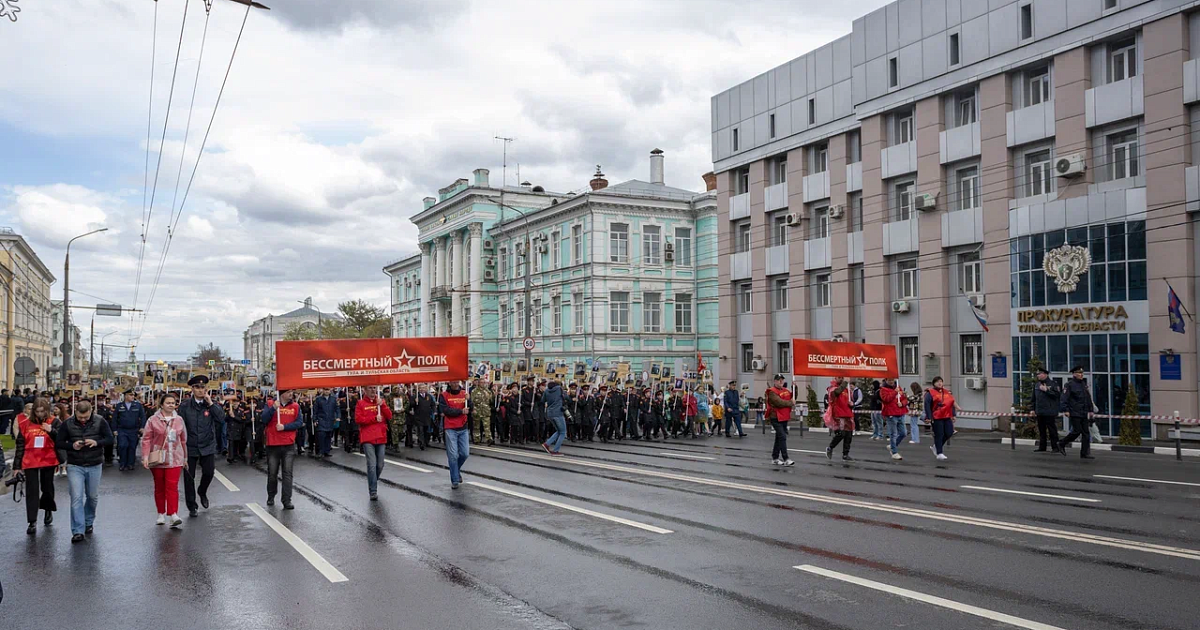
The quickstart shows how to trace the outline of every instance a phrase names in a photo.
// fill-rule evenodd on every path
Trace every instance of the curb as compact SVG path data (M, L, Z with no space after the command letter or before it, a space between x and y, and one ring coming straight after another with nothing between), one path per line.
M1136 446L1101 443L1103 444L1091 444L1091 450L1121 452L1154 455L1166 455L1175 456L1175 447ZM1011 448L1012 442L1011 438L985 438L983 442L993 442L1005 447ZM1182 448L1181 452L1184 457L1200 457L1200 449L1194 448ZM1020 446L1036 446L1038 440L1018 438L1015 443Z

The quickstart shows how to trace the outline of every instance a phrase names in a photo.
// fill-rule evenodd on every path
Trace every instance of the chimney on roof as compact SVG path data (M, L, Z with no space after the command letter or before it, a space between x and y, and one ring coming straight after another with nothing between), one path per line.
M716 190L717 184L717 178L714 172L710 171L702 176L705 183L705 191L711 191Z
M478 187L489 187L489 170L484 168L474 169L474 185Z
M608 182L602 172L600 165L597 165L596 172L593 178L589 183L592 190L597 191L605 188L608 186Z
M650 184L665 185L664 172L664 152L657 148L651 151L650 158Z
M424 209L428 209L432 207L437 202L436 198L432 197L425 197L423 200Z

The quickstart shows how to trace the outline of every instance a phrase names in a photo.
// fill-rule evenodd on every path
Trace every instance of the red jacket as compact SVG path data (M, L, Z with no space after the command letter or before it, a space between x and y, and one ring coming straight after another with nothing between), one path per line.
M882 405L882 415L886 417L905 416L908 412L908 403L906 395L902 387L891 388L884 386L879 389L879 395Z
M264 410L265 438L266 446L294 445L296 438L296 431L303 425L303 421L298 404L293 402L285 406L273 405ZM276 426L277 417L286 426L281 432Z
M850 403L850 391L848 385L845 385L841 395L835 395L836 387L831 385L827 391L829 398L829 403L832 409L833 417L839 419L847 419L855 417Z
M355 420L360 430L360 443L367 444L385 444L387 440L388 421L392 418L393 412L377 395L373 401L365 397L357 402L355 410Z
M457 394L452 393L448 390L442 393L440 397L440 408L444 417L444 428L447 430L455 430L464 428L467 424L468 416L466 412L467 402L467 397L465 389L460 389Z
M949 389L943 387L940 391L936 388L930 388L928 391L933 403L931 417L936 420L953 419L955 400Z
M45 431L42 426L32 421L22 413L18 418L17 437L17 453L14 459L14 468L18 470L26 470L56 466L60 463L55 448L56 428L49 432Z

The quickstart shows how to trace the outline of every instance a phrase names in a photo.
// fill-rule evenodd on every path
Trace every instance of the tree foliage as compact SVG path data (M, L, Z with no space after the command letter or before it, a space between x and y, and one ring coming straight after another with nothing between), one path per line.
M1131 418L1127 417L1121 419L1120 426L1119 444L1136 446L1141 445L1141 422L1139 418ZM1141 413L1135 386L1131 383L1127 386L1125 399L1123 403L1122 416L1137 416Z
M818 402L817 393L811 385L807 385L807 399L808 411L806 419L807 426L812 427L819 427L823 426L823 422L822 411Z
M222 351L220 347L211 342L206 345L202 344L198 345L196 353L192 357L193 364L201 366L206 366L210 360L220 363L229 361L228 356Z
M1031 413L1034 409L1034 391L1037 381L1037 372L1045 366L1040 358L1035 353L1030 359L1027 365L1026 373L1021 379L1020 388L1018 392L1018 400L1015 406L1016 410L1021 413ZM1022 438L1037 438L1036 422L1026 417L1013 420L1020 422L1018 430Z

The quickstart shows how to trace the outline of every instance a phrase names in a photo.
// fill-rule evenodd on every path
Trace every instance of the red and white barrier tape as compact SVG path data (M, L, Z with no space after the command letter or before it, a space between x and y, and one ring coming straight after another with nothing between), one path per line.
M995 412L964 410L955 413L956 417L979 417L986 418L1009 417L1035 417L1037 414L1008 411ZM1149 419L1153 421L1174 421L1175 417L1171 415L1128 415L1096 413L1091 416L1097 418L1124 419ZM1200 418L1179 418L1180 425L1200 425ZM870 410L856 409L855 414L869 415L876 412Z

